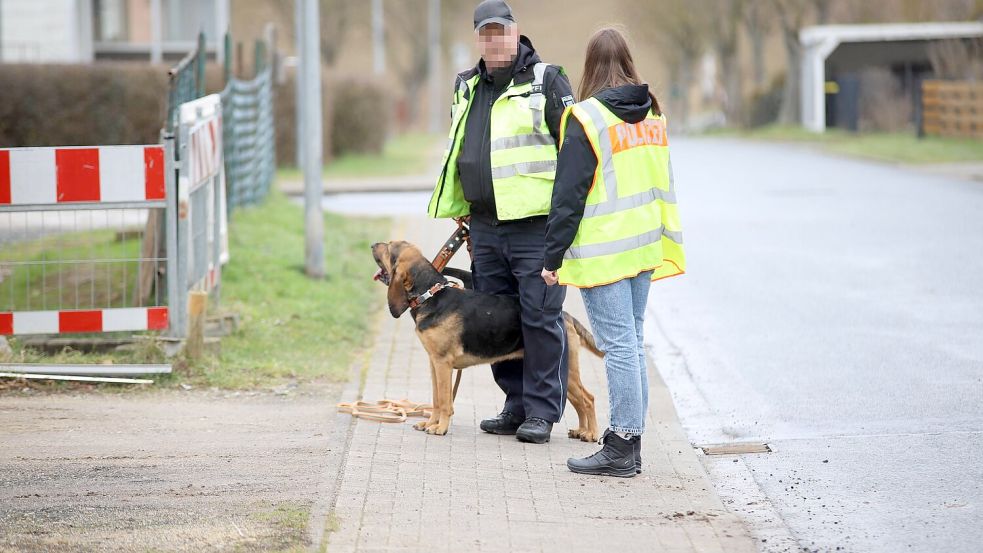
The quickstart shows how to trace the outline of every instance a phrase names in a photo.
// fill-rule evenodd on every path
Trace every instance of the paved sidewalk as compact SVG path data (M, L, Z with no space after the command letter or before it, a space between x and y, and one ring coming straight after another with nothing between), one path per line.
M322 178L323 193L328 194L374 192L395 192L432 191L436 179L434 175L439 174L439 169L426 174L407 176L355 178ZM277 187L287 196L302 196L304 192L304 180L277 179Z
M448 436L429 436L412 428L412 423L388 424L352 419L340 467L327 467L324 478L334 490L314 512L325 513L324 536L315 536L329 552L355 551L458 552L700 551L743 552L757 549L741 522L722 505L678 422L667 390L652 366L649 424L643 443L644 473L631 479L589 477L568 472L565 464L567 457L588 455L598 446L566 438L567 429L576 426L576 414L569 404L563 420L554 427L552 442L547 445L522 444L510 436L489 435L478 430L478 421L499 411L503 398L486 365L465 370ZM429 366L408 314L396 321L384 310L379 317L377 337L368 360L361 393L353 385L343 396L342 401L409 398L423 403L430 400ZM446 222L404 218L395 224L393 234L418 244L426 255L436 251L450 229ZM585 351L581 353L582 380L597 399L598 420L602 429L607 423L607 395L602 361ZM579 294L572 288L567 295L566 309L587 324ZM462 252L452 265L463 266L467 256Z

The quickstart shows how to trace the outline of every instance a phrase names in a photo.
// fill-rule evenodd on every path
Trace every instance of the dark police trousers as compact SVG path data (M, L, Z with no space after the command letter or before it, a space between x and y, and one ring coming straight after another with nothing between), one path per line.
M524 359L505 361L491 365L495 382L507 394L504 409L522 418L538 417L553 423L560 421L565 404L568 369L566 332L561 313L566 289L561 286L547 286L540 275L544 265L545 226L547 221L544 217L526 221L493 225L472 218L471 225L473 286L476 291L489 294L518 296L521 310Z

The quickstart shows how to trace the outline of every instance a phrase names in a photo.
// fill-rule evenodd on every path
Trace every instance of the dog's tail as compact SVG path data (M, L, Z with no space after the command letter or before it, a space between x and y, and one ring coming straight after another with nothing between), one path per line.
M579 337L580 337L582 345L597 356L602 358L605 354L599 349L591 332L574 317L565 311L562 313L565 320L572 326Z

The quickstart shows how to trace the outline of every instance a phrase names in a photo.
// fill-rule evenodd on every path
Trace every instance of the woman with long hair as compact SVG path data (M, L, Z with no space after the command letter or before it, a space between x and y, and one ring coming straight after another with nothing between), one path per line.
M655 96L638 74L624 34L612 27L597 31L588 42L583 78L579 92L580 102L567 109L561 122L558 164L548 220L543 276L546 283L580 287L590 323L604 358L609 390L610 423L601 440L603 448L589 457L568 459L568 468L576 473L631 477L641 472L641 442L648 406L648 385L643 338L643 322L650 282L684 273L685 263L666 134L666 119Z

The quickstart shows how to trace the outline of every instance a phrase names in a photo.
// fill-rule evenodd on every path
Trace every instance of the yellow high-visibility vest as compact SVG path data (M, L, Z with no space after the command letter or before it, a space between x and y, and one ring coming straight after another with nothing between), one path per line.
M534 78L532 82L516 85L513 81L492 105L490 121L490 160L497 216L498 220L514 220L549 213L557 156L556 142L550 134L545 119L544 77L549 64L539 63L533 67ZM457 159L461 150L466 122L474 96L474 89L480 77L476 75L469 80L461 82L454 98L452 123L447 147L443 159L443 169L438 179L428 207L429 216L438 218L458 217L470 214L470 205L465 199L457 166Z
M632 125L622 120L597 99L590 98L566 109L561 122L560 141L562 145L569 117L573 116L582 124L598 160L594 180L587 197L584 214L574 241L565 254L558 276L560 283L583 288L609 284L653 269L652 281L685 273L685 258L669 154L665 117L650 112L646 119Z

